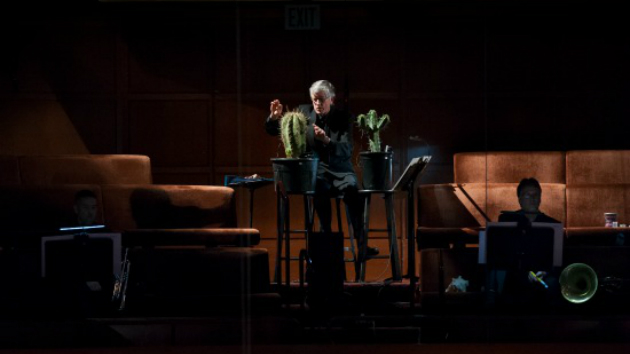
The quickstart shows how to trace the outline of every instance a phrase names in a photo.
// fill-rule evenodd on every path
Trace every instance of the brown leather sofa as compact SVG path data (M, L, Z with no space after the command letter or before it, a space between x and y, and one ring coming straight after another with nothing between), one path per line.
M40 236L55 234L59 227L72 226L75 219L73 208L75 192L87 188L96 194L98 207L97 222L122 235L122 248L130 248L130 260L134 266L130 274L130 291L134 296L129 299L130 309L148 309L152 306L172 309L194 304L197 313L238 309L243 296L271 298L267 249L254 247L260 242L259 230L236 227L236 212L233 189L221 186L163 185L152 184L150 159L146 156L136 155L58 155L54 156L0 156L0 215L3 274L22 279L38 279L40 270L39 253Z
M564 224L565 230L563 260L564 265L579 262L590 264L600 277L613 276L625 279L630 278L630 260L628 248L630 233L630 228L608 228L604 226L604 212L617 212L619 223L630 224L630 150L589 151L470 152L454 154L454 183L425 185L418 186L418 215L417 242L420 253L420 267L421 299L426 306L474 301L480 301L484 278L480 267L477 263L477 248L479 231L485 227L489 221L497 221L501 210L519 210L516 188L521 178L534 177L542 184L541 210ZM460 275L470 281L469 294L455 296L443 292L452 279Z

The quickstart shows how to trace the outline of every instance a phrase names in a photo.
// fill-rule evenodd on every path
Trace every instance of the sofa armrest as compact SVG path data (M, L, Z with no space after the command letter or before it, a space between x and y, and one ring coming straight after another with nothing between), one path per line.
M566 244L570 246L619 246L630 245L630 228L589 227L570 227L566 229Z
M467 228L445 227L439 227L435 228L431 227L419 227L416 231L417 246L419 250L430 248L450 248L451 245L456 246L475 245L479 243L479 230L482 228Z
M260 233L257 229L241 228L199 228L197 229L140 229L128 230L123 233L122 243L124 247L129 247L140 246L144 247L163 246L204 246L208 247L225 246L249 246L258 245L260 241Z

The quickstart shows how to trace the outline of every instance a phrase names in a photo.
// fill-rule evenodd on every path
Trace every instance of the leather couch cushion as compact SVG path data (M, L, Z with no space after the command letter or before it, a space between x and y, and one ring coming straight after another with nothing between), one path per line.
M600 184L596 185L567 185L567 222L566 226L570 228L579 227L603 227L605 224L604 213L609 212L614 212L618 214L617 218L619 223L630 223L630 184Z
M524 178L534 177L541 183L565 183L565 153L558 151L526 151L521 152L474 152L458 153L454 155L454 183L518 183Z
M217 186L168 185L102 185L106 224L111 230L153 229L207 228L236 227L236 214L232 188Z
M630 184L630 150L607 150L597 151L587 150L585 151L569 151L566 156L567 164L567 177L566 182L569 187L576 185L593 184L603 185L616 184Z
M139 155L101 155L86 154L82 155L23 156L18 158L22 184L31 185L66 184L148 184L152 183L150 160L147 156Z

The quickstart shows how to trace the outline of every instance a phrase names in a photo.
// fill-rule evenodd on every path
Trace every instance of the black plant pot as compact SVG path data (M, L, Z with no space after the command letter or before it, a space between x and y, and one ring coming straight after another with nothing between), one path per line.
M274 158L271 159L273 167L275 183L283 182L282 183L287 193L299 193L313 191L315 190L316 176L317 172L318 160L317 158Z
M360 152L360 164L362 168L362 177L363 189L368 190L388 190L392 188L392 180L393 152L389 151L390 152Z

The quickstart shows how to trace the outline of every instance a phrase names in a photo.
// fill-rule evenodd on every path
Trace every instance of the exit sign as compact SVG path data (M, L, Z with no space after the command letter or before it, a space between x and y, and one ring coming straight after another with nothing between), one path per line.
M320 30L320 9L319 5L285 5L285 30Z

